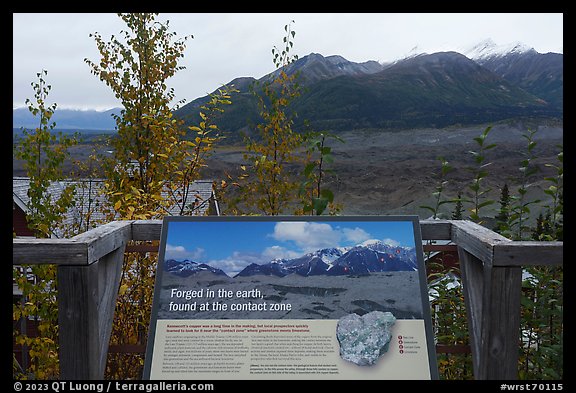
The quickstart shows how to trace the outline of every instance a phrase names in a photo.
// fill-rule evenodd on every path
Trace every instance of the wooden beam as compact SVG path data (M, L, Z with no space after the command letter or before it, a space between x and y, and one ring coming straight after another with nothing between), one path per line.
M483 264L481 260L462 248L458 249L464 297L467 313L468 328L469 334L473 365L474 375L478 377L482 362L481 353L481 338L483 307L484 279Z
M486 263L492 264L493 258L493 247L498 244L511 242L511 240L487 228L473 222L465 220L452 220L452 241L462 248Z
M422 238L424 240L451 240L451 235L452 225L450 221L446 220L420 220L420 226Z
M132 221L114 221L93 229L69 239L51 239L17 238L13 239L13 265L30 264L80 265L90 264L126 244L132 237L131 229Z
M108 223L76 236L70 239L79 242L86 243L88 251L88 264L92 263L115 250L125 245L132 237L132 225L133 221L123 220L125 221L115 221Z
M133 222L132 227L132 236L131 240L136 240L134 241L143 240L160 240L163 220L139 220Z
M58 291L59 347L60 379L97 379L101 376L98 369L99 343L97 310L98 298L98 292L95 288L98 264L82 266L58 266Z
M479 374L474 376L478 379L503 380L511 380L518 379L518 373L521 291L522 269L518 267L492 267L487 274L490 283L485 286L485 301L482 325L482 363Z
M99 363L99 368L103 379L107 360L107 350L109 345L117 299L122 273L122 269L124 261L125 245L124 245L99 260L98 281L99 300L98 307L100 352Z
M75 265L88 264L88 249L86 244L68 239L36 239L30 238L24 239L14 238L13 243L12 259L13 265L34 264Z
M458 248L457 245L453 244L446 244L442 245L434 244L424 244L423 247L423 251L426 252L456 252Z
M106 359L124 254L124 247L119 247L96 262L89 265L63 265L58 267L58 306L61 379L103 379L106 363Z
M154 253L158 253L159 251L159 245L157 244L128 244L126 247L125 252L127 253L131 252L146 253L150 252Z
M459 255L470 336L474 373L475 379L484 379L497 380L518 378L518 370L520 314L521 280L522 272L520 267L494 267L491 261L483 261L463 248L459 248Z
M563 242L559 241L542 242L540 241L515 241L511 242L494 245L493 266L532 266L555 265L563 265Z

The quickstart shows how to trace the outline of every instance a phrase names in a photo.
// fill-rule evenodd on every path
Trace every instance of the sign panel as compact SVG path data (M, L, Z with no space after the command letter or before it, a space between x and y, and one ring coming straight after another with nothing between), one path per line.
M146 379L390 379L434 379L438 377L418 216L316 217L291 216L287 217L166 217L163 224L144 374Z

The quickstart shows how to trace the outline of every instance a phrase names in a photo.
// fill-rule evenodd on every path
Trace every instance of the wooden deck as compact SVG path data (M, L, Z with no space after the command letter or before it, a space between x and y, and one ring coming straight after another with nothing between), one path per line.
M124 252L130 241L160 240L162 220L141 220L136 221L114 221L69 239L13 239L13 265L30 264L58 264L59 292L58 296L61 379L103 379ZM449 240L456 244L460 261L467 312L475 379L517 379L518 375L521 281L522 267L536 265L563 265L563 242L512 241L484 227L469 221L451 220L421 220L422 240Z

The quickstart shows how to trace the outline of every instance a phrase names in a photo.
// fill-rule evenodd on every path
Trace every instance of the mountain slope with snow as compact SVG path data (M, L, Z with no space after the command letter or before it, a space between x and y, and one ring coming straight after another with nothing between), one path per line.
M198 273L206 271L212 273L216 275L225 275L227 276L225 272L220 269L215 268L207 264L203 263L198 263L187 259L179 261L173 259L169 259L165 261L164 268L165 271L169 272L181 277L188 277Z
M485 40L464 53L468 57L513 85L518 87L542 99L552 107L561 110L563 106L563 55L556 53L539 53L528 45L518 42L505 45L497 45L491 40Z
M285 67L288 74L299 72L299 82L303 88L300 95L292 101L289 110L299 115L294 119L294 129L302 128L306 122L311 128L329 130L335 133L359 129L371 129L388 130L427 127L442 128L454 125L477 125L521 118L561 119L563 114L562 97L562 70L554 57L563 58L561 54L542 55L527 45L519 43L496 45L493 41L487 40L462 53L451 51L422 54L416 48L404 58L388 64L373 62L355 63L338 56L323 56L314 52ZM256 97L250 91L241 90L231 98L233 103L219 118L219 126L228 131L227 143L239 142L241 133L254 137L255 129L246 125L261 123ZM193 101L176 112L175 116L181 118L188 124L195 124L199 121L198 102ZM270 73L255 82L255 91L275 73Z
M497 44L491 39L486 39L466 50L462 51L462 54L471 59L477 61L483 61L495 57L501 57L510 54L522 54L532 52L536 52L533 48L521 42L515 42L501 45Z
M244 277L256 275L261 275L282 277L293 274L304 277L320 275L368 275L373 272L400 271L418 271L416 249L391 245L380 241L371 240L352 247L338 248L326 248L317 250L292 259L275 259L261 264L253 263L247 266L233 277ZM209 272L218 275L227 275L224 271L204 263L200 263L186 259L180 261L168 258L164 265L164 270L181 277L187 277L202 272Z
M259 274L272 275L281 277L291 274L296 274L301 276L324 275L365 275L373 272L396 271L417 271L417 261L415 249L389 245L379 241L372 241L367 243L344 249L338 248L321 249L298 258L290 259L275 260L261 265L254 264L249 265L236 276L247 276Z

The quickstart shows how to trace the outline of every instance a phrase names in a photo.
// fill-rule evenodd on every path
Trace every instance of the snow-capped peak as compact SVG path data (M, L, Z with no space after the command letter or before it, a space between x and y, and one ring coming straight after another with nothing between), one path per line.
M357 245L358 246L369 247L367 246L379 245L383 242L377 239L369 239Z
M424 50L423 50L417 45L416 44L404 57L404 59L409 59L420 55L427 54Z
M334 261L344 254L347 250L340 248L326 248L324 249L318 250L312 253L306 254L309 256L316 256L320 258L324 262L329 265Z
M493 53L496 50L497 46L495 42L489 38L482 41L472 47L462 51L464 55L471 59L474 59L482 57L489 53Z
M512 53L524 53L535 49L523 43L516 41L516 42L500 45L496 44L491 38L484 40L470 48L462 51L465 56L473 60L482 60L497 56L503 56Z

